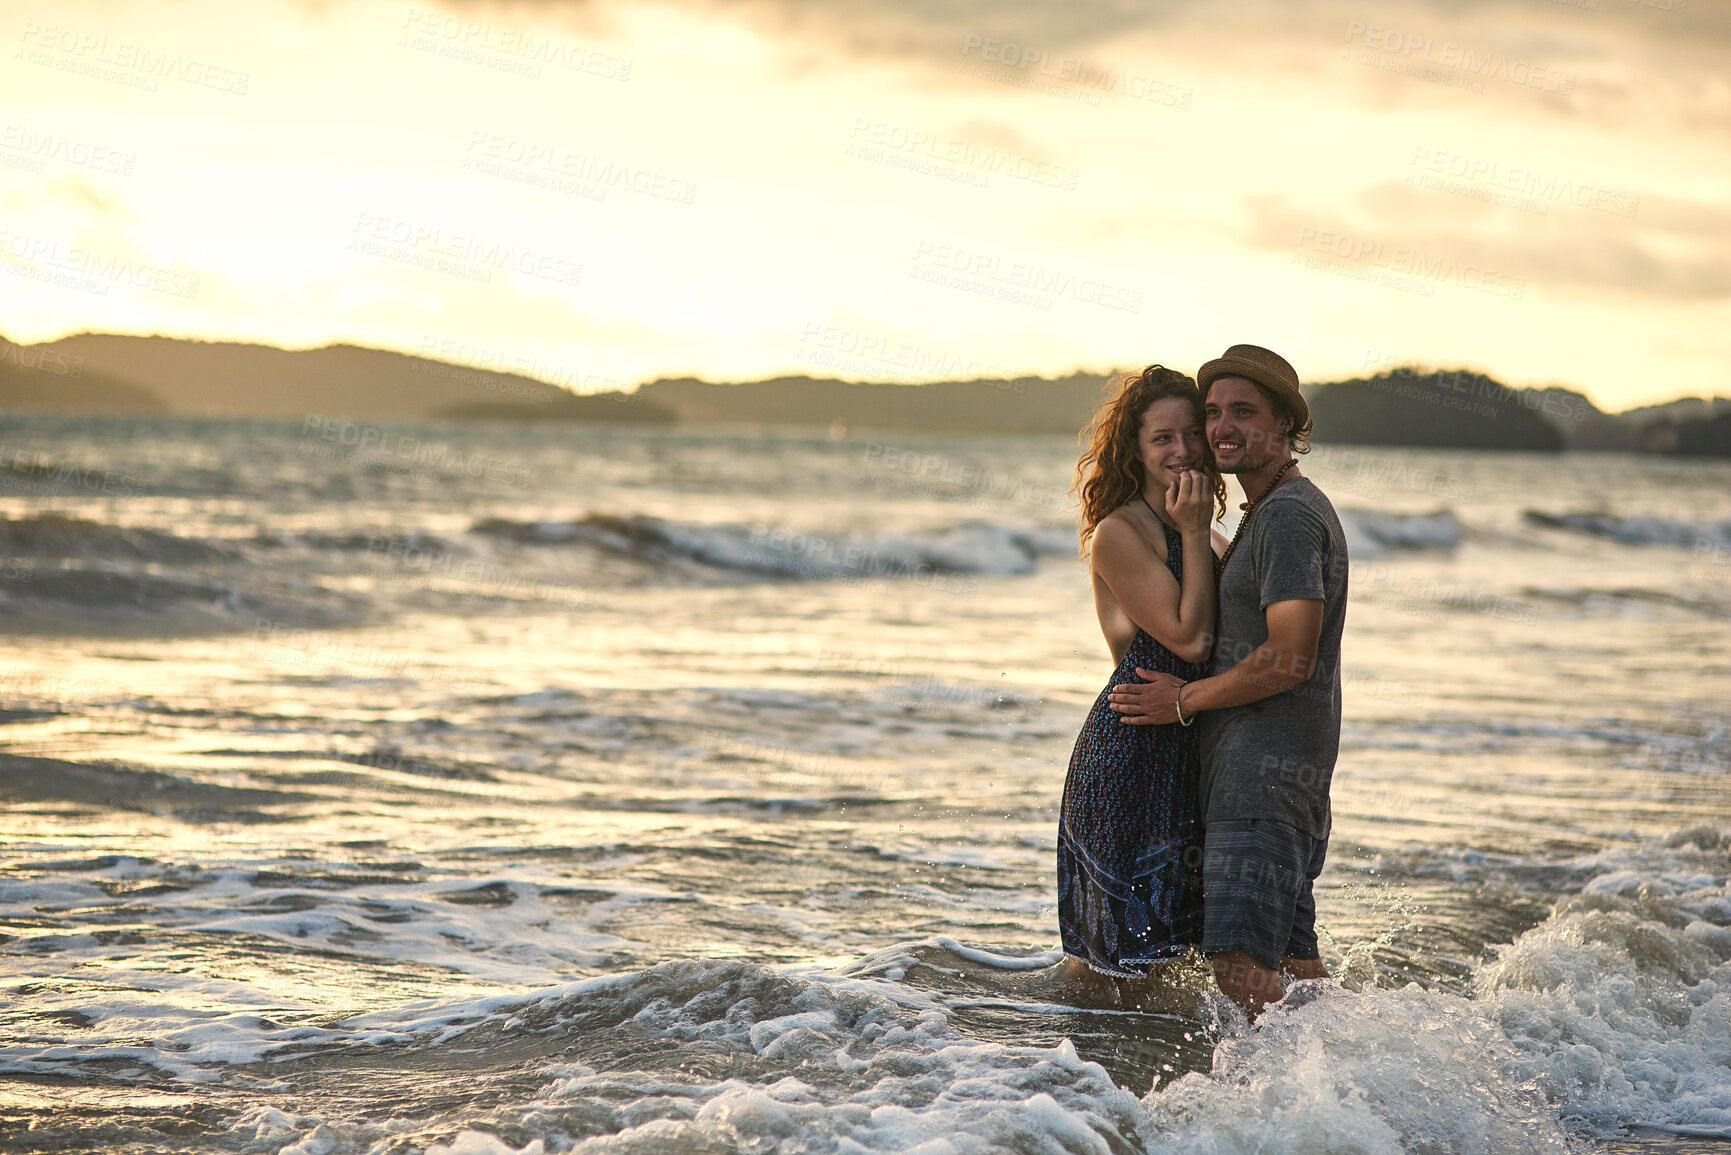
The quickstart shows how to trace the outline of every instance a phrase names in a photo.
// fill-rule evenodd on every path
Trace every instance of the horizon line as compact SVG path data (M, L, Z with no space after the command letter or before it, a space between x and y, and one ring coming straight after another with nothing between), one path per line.
M646 386L663 381L687 381L716 386L737 386L800 378L816 381L833 381L849 385L915 387L978 381L1055 381L1094 376L1104 380L1136 370L1115 368L1104 371L1080 367L1051 377L1037 372L998 377L938 378L923 381L815 376L808 372L780 372L743 380L714 380L706 377L663 375L638 381L632 388L581 392L561 383L530 374L443 359L384 345L366 345L344 340L297 346L245 339L176 335L162 332L132 333L83 329L46 340L22 344L0 333L0 341L17 349L45 346L80 337L114 337L134 339L158 339L199 344L248 346L288 353L305 353L337 348L386 353L443 365L531 381L579 397L613 393L636 394ZM1515 392L1561 390L1586 399L1598 413L1613 417L1692 400L1712 405L1721 400L1731 401L1731 396L1692 394L1680 394L1668 399L1613 411L1602 409L1586 391L1562 384L1517 386L1505 384L1487 372L1465 366L1449 368L1412 361L1391 365L1370 376L1341 377L1333 380L1301 382L1302 389L1393 376L1405 370L1416 376L1449 373L1465 373L1483 377Z

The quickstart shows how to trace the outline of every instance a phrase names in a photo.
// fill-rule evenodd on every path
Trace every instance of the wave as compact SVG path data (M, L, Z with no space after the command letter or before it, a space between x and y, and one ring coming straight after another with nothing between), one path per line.
M1044 1001L964 999L950 1007L891 967L876 975L797 974L739 959L697 959L527 992L420 1004L319 1025L220 1014L175 1035L159 1059L189 1081L220 1055L251 1056L255 1076L315 1067L325 1076L375 1076L383 1053L391 1069L413 1072L460 1054L469 1090L481 1084L501 1093L485 1121L531 1146L506 1145L497 1134L469 1127L452 1145L436 1087L417 1099L416 1121L367 1122L331 1103L324 1112L298 1115L256 1107L237 1128L251 1151L285 1151L298 1141L325 1139L319 1148L492 1152L536 1150L535 1141L589 1153L653 1150L946 1150L1216 1152L1225 1155L1273 1150L1565 1152L1567 1142L1548 1103L1499 1068L1511 1052L1490 1023L1462 1011L1460 998L1417 991L1332 994L1270 1012L1256 1030L1212 1031L1206 1022L1111 1011L1085 1012ZM899 947L901 957L927 973L1017 983L1053 962L1050 952L1019 954L928 940ZM1144 1095L1124 1086L1081 1048L1113 1034L1140 1038L1150 1059L1184 1053L1204 1066ZM1018 1013L1019 1039L985 1039L959 1024L993 1006ZM104 1051L106 1060L151 1058L148 1047Z
M63 559L109 559L162 564L196 564L232 560L239 555L222 545L143 528L125 527L54 514L14 519L0 516L0 552L27 557Z
M472 531L524 544L583 545L654 564L677 560L735 573L820 580L941 574L1015 576L1033 573L1042 557L1075 556L1077 535L1072 527L1031 527L972 520L924 532L889 534L813 531L727 523L694 524L638 515L624 516L598 514L576 521L526 522L492 519L477 523ZM1394 550L1448 550L1460 545L1463 530L1452 512L1403 514L1372 510L1344 510L1340 517L1354 556L1374 556Z
M1537 601L1543 601L1576 613L1603 616L1611 615L1652 619L1661 616L1683 615L1719 619L1731 618L1731 599L1705 594L1701 596L1684 596L1664 590L1633 587L1595 588L1545 588L1528 586L1518 590L1521 597Z
M1423 514L1402 514L1378 510L1342 509L1339 515L1350 553L1355 558L1378 556L1393 551L1452 550L1460 545L1463 531L1453 512L1446 510Z
M269 548L297 546L315 551L384 553L395 556L407 554L437 557L456 552L460 547L437 535L423 532L389 533L368 532L333 533L311 530L296 534L284 534L261 529L252 540L253 544Z
M194 571L158 573L154 564L137 567L115 562L81 562L37 563L15 558L0 559L0 628L17 635L207 635L260 629L261 623L277 628L334 628L359 623L377 615L380 606L347 591L320 588L295 577L230 567L213 576Z
M197 820L259 821L259 808L305 801L308 796L297 792L207 783L148 769L101 763L82 764L51 758L23 756L0 751L0 796L12 801L72 803L82 806L149 810Z
M1476 1002L1498 1021L1519 1052L1513 1069L1542 1088L1567 1117L1604 1130L1629 1124L1731 1138L1731 871L1731 838L1713 826L1678 831L1661 846L1602 854L1592 862L1593 875L1578 893L1557 903L1550 918L1515 941L1476 976Z
M259 530L249 538L207 538L48 513L11 519L0 514L0 622L11 631L33 633L159 632L206 633L255 628L260 620L281 626L325 628L383 619L409 608L473 614L478 608L553 604L564 608L589 609L592 595L559 572L545 572L532 565L499 564L486 548L424 532L378 529L347 532Z
M720 958L682 960L525 991L490 989L340 1017L287 1007L259 1016L247 988L152 972L105 971L101 996L44 991L41 1029L0 1044L0 1072L68 1075L87 1062L110 1079L177 1080L204 1087L304 1081L310 1094L279 1098L311 1114L255 1106L246 1117L248 1150L275 1151L322 1134L322 1148L526 1151L537 1141L570 1150L944 1149L1210 1151L1223 1155L1273 1150L1569 1152L1572 1134L1611 1136L1630 1126L1731 1138L1731 834L1703 825L1658 842L1531 868L1572 880L1546 920L1497 949L1464 991L1299 984L1252 1028L1213 995L1149 1015L1062 1004L1050 973L1056 953L931 938L889 946L839 971ZM538 926L562 895L616 911L616 887L574 891L501 878L416 879L294 861L272 871L147 869L135 859L43 864L53 877L0 883L0 901L64 907L90 903L93 884L136 905L228 894L195 929L323 944L359 961L379 938L343 926L401 929L411 903L442 914L419 938L427 958L458 958L445 939L499 943L508 918ZM369 1123L342 1094L319 1095L332 1077L415 1079L455 1063L465 1072L461 1095L429 1088L414 1119ZM180 1021L162 1017L182 984L198 1011ZM581 943L599 964L613 939L591 932ZM490 1105L482 1117L462 1111L480 1088Z
M229 545L144 528L116 525L50 513L23 518L0 517L0 619L10 628L54 632L98 627L101 623L176 614L186 628L236 628L267 603L247 595L242 585L215 578L206 570L243 560L243 554Z
M528 522L490 519L475 523L472 531L524 544L589 546L645 562L685 561L724 571L779 577L830 580L946 574L1011 576L1032 573L1041 557L1074 553L1075 534L1070 528L1016 527L975 520L927 532L891 534L810 531L729 523L684 523L647 516L595 514L581 520Z
M1731 547L1731 521L1691 521L1641 515L1622 517L1599 513L1574 513L1554 514L1525 509L1522 516L1531 524L1548 528L1564 529L1634 545L1668 545L1704 550Z
M21 597L151 609L173 602L202 602L236 609L274 585L272 578L356 573L357 559L365 573L402 591L410 584L493 587L569 603L571 591L540 570L525 554L500 559L489 547L575 547L660 568L672 577L699 578L704 573L787 580L850 581L1028 575L1047 557L1074 557L1077 542L1073 527L1003 524L977 519L926 530L894 533L812 530L734 523L688 523L644 515L595 514L576 520L526 521L492 518L475 522L466 538L402 529L283 532L263 527L252 538L213 540L48 514L18 519L0 518L0 560L33 569L41 584L11 591ZM1459 544L1462 530L1451 512L1412 515L1347 509L1341 518L1354 556L1372 556L1392 550L1450 549ZM317 582L300 582L300 596L315 596Z

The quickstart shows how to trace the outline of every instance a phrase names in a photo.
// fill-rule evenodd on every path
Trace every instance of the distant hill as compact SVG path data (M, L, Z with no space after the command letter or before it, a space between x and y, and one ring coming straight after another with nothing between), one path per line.
M624 393L578 395L527 376L475 368L382 350L340 344L301 352L254 344L99 334L82 334L20 350L26 355L77 359L91 376L121 382L156 398L169 412L192 415L301 416L312 414L383 420L423 420L457 415L514 419L568 419L621 422L669 421L672 416Z
M0 337L0 411L162 413L169 408L163 399L148 389L95 372L74 355L38 347L22 346Z
M1633 451L1637 449L1638 426L1618 416L1600 411L1584 394L1554 386L1542 389L1525 389L1520 391L1523 404L1532 409L1556 428L1563 438L1565 449L1573 450Z
M1697 397L1681 397L1662 403L1638 407L1623 411L1616 416L1639 427L1655 421L1678 422L1709 418L1721 412L1731 411L1731 397L1716 397L1709 399Z
M1541 414L1548 400L1554 410L1553 419L1569 417L1559 398L1540 391L1525 392L1509 388L1483 374L1457 370L1422 374L1406 371L1322 385L1308 398L1319 440L1328 443L1468 448L1557 452L1566 447L1560 430Z
M1000 380L951 381L920 385L857 383L797 376L739 384L716 384L689 378L656 380L643 385L638 392L647 402L671 409L682 423L731 422L855 427L936 432L1075 435L1092 415L1106 377L1080 373L1057 379L1030 377Z
M722 422L988 433L1056 433L1074 436L1090 420L1108 377L1080 373L1058 379L1026 378L944 382L915 386L790 377L738 384L718 384L690 378L657 380L642 386L640 394L673 411L685 424ZM1303 389L1317 414L1318 441L1343 443L1435 445L1552 450L1562 448L1634 450L1637 428L1597 409L1584 395L1564 389L1512 390L1486 376L1465 371L1444 374L1400 369L1376 379L1309 385ZM1459 396L1462 392L1506 415L1501 420L1473 419L1461 409L1439 417L1446 396ZM1365 387L1375 394L1368 403L1346 404L1350 394ZM1414 387L1434 401L1416 402L1394 390ZM1329 392L1350 385L1346 394Z
M1683 456L1720 457L1731 458L1731 404L1700 417L1679 419L1664 419L1648 422L1640 431L1640 447L1647 452Z
M863 383L795 376L732 384L685 378L655 380L632 392L577 393L531 376L344 344L297 351L256 344L102 334L82 334L30 347L0 340L0 412L19 410L295 417L313 414L377 420L449 420L560 421L690 425L743 424L993 434L1058 434L1072 437L1088 424L1108 377L1081 372L1058 378L979 379L921 384ZM1583 394L1559 387L1515 390L1472 370L1431 371L1405 367L1371 378L1306 385L1320 442L1552 451L1563 448L1719 455L1723 434L1718 415L1731 414L1731 398L1687 398L1612 415L1599 411Z
M434 411L432 417L448 420L565 421L622 422L669 424L677 420L671 411L647 401L637 393L607 392L580 395L558 390L562 395L542 404L503 401L491 402L471 402L443 407Z

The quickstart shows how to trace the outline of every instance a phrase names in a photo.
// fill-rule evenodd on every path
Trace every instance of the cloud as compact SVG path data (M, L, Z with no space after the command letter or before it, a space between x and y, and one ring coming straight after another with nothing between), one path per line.
M1088 0L1064 5L1021 0L670 0L686 12L745 24L779 44L793 73L881 60L924 71L936 82L952 80L963 48L989 38L1054 59L1068 56L1111 68L1152 53L1168 65L1228 83L1239 78L1336 87L1346 102L1394 111L1451 105L1463 115L1510 114L1529 121L1563 120L1607 130L1629 127L1723 138L1731 129L1731 90L1723 64L1731 55L1731 6L1720 0L1531 0L1518 6L1491 0ZM630 8L629 0L447 0L460 7L511 14L516 20L557 19L590 31ZM1352 46L1383 64L1418 63L1445 77L1472 79L1458 64L1424 64L1426 51L1439 63L1450 51L1494 62L1481 94L1339 59ZM1509 81L1536 73L1545 79L1536 85ZM1377 47L1369 44L1373 28L1384 36Z
M98 189L81 177L65 177L52 183L47 191L51 198L71 203L85 210L89 216L99 218L105 217L124 222L132 221L132 216L121 198Z
M1651 224L1615 220L1582 220L1592 212L1572 205L1546 205L1556 211L1542 215L1462 196L1435 196L1401 185L1380 185L1364 190L1353 213L1302 205L1282 196L1246 197L1248 225L1241 237L1254 248L1352 265L1404 266L1401 254L1414 254L1423 263L1439 261L1469 266L1570 293L1586 290L1687 301L1713 301L1731 297L1731 230L1724 207L1666 201Z
M668 0L676 10L747 26L777 44L791 75L884 61L925 72L932 82L950 83L964 50L980 59L979 44L990 39L1047 60L1075 57L1101 67L1122 67L1152 54L1171 67L1226 83L1244 79L1336 88L1347 103L1393 111L1451 106L1464 115L1509 114L1539 122L1558 119L1609 130L1631 127L1723 137L1731 128L1731 86L1724 81L1724 62L1731 53L1731 6L1720 0L1531 0L1519 6L1486 0L1089 0L1063 5L1031 0ZM555 22L587 35L624 29L636 0L444 0L453 9L506 23ZM1449 51L1490 65L1488 77L1442 60ZM1432 82L1388 67L1421 66L1443 78ZM1535 74L1546 79L1536 85L1508 79ZM1364 59L1341 61L1349 47Z
M689 10L740 20L773 33L844 44L862 52L897 55L950 54L968 34L992 35L1036 47L1071 49L1156 30L1196 24L1216 31L1216 58L1230 58L1261 42L1315 34L1334 36L1354 21L1433 35L1479 28L1505 51L1565 51L1570 44L1595 43L1625 47L1637 41L1670 46L1706 66L1720 60L1731 41L1731 7L1709 0L1549 0L1516 10L1501 0L1408 0L1389 4L1362 0L1090 0L1060 5L1043 0L674 0ZM458 0L457 6L525 15L552 14L592 22L605 13L630 7L631 0Z
M1153 5L1143 0L1100 0L1063 6L1026 0L676 0L679 5L693 11L735 19L779 37L844 48L859 55L910 57L937 55L949 60L969 34L992 35L1032 46L1072 49L1134 31L1166 24L1187 10L1210 7L1209 0L1188 0ZM486 0L458 0L461 7L525 14L553 13L593 19L597 11L629 4L630 0L522 0L501 4Z
M958 138L979 143L988 147L1021 156L1027 156L1037 160L1051 160L1039 144L1030 139L1012 125L999 122L973 118L956 126L955 132Z

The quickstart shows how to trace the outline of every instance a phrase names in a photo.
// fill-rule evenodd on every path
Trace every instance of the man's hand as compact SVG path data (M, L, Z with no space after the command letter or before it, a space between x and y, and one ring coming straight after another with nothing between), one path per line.
M1136 673L1142 682L1115 685L1108 697L1109 707L1120 714L1120 721L1134 725L1170 724L1178 721L1176 704L1179 688L1186 683L1172 675L1137 668Z

